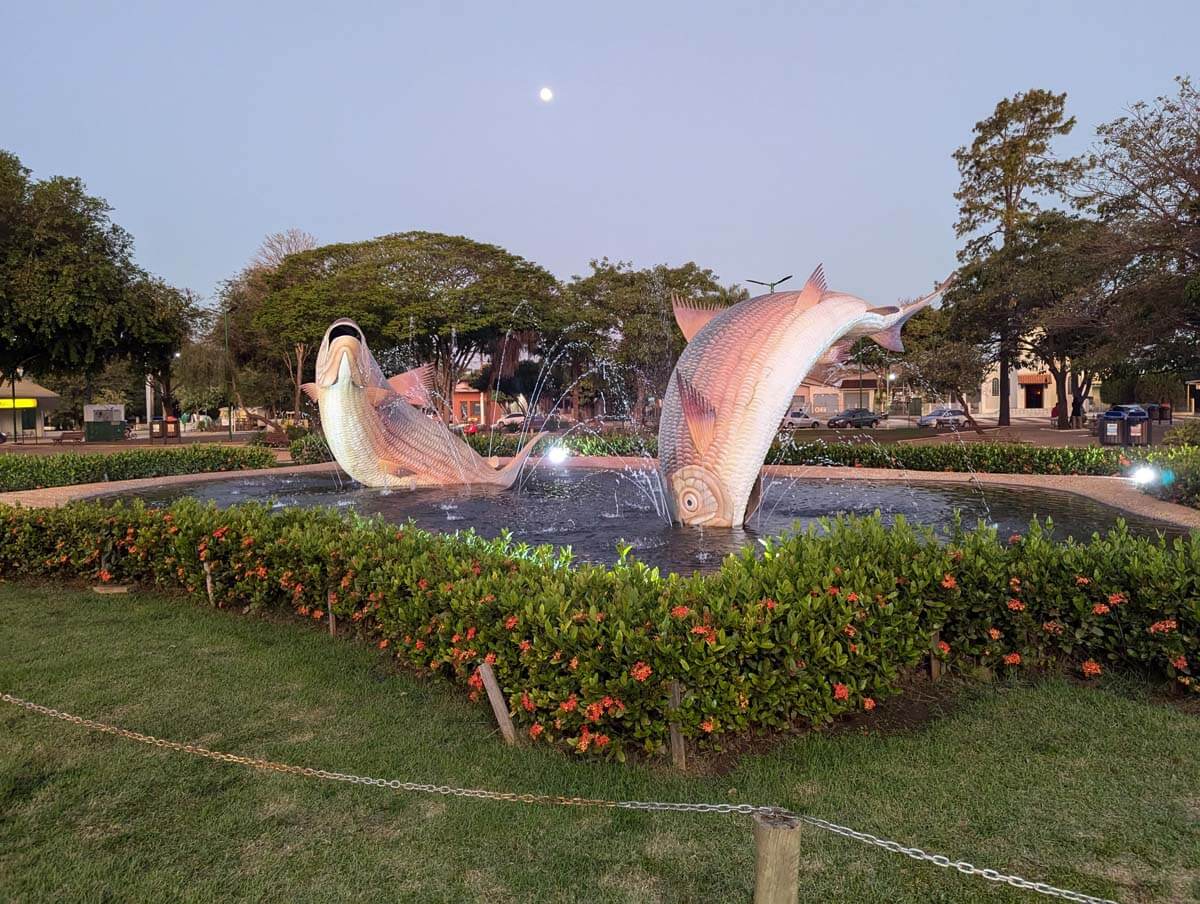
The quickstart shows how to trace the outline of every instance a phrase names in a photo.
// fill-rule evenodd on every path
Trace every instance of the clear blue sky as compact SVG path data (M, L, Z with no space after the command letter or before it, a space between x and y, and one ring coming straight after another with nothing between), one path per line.
M1082 151L1098 123L1116 117L1128 103L1173 91L1172 79L1200 61L1200 2L1167 2L789 3L364 3L244 2L7 3L0 25L0 146L16 152L37 175L76 174L115 208L114 218L135 235L139 263L170 281L206 294L245 263L265 233L297 226L330 243L416 228L451 232L501 244L566 278L604 254L643 265L696 260L727 281L805 274L823 260L832 286L885 303L927 288L953 267L956 172L950 155L1001 97L1036 86L1065 92L1080 125L1063 150ZM536 98L543 84L557 93L550 105Z

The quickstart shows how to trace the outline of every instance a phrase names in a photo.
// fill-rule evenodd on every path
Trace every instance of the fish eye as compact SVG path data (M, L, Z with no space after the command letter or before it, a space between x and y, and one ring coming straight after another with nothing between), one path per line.
M698 499L694 493L688 493L684 495L682 500L685 507L689 510L693 510L697 507Z

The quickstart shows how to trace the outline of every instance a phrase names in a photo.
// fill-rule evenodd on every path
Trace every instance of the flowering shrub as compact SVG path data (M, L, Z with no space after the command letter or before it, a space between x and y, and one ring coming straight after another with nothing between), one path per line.
M143 448L106 454L67 453L46 455L16 454L0 454L0 491L10 491L98 482L222 471L269 468L276 464L275 455L267 449L210 444L194 444L171 448Z
M1192 688L1200 642L1200 533L1170 543L1131 537L1122 527L1087 544L1056 543L1036 525L1025 535L1003 541L990 529L957 530L947 544L900 521L887 527L877 518L836 518L817 530L767 542L759 557L747 550L710 575L666 575L626 557L610 568L572 562L569 552L464 534L445 535L324 511L238 506L222 511L186 499L167 509L85 503L52 510L0 508L0 576L85 577L182 589L202 601L210 579L215 604L253 611L288 612L314 623L334 617L409 667L455 679L477 698L481 691L480 663L492 664L518 723L532 740L619 759L634 749L654 754L664 750L671 718L698 744L718 744L727 733L819 722L873 707L895 691L901 671L929 655L931 635L941 632L937 656L953 669L983 665L1003 671L1065 663L1086 678L1109 666L1137 667ZM672 679L685 689L679 712L668 705Z
M333 457L326 440L321 434L309 433L292 440L289 445L289 450L292 461L298 464L316 464L332 461Z

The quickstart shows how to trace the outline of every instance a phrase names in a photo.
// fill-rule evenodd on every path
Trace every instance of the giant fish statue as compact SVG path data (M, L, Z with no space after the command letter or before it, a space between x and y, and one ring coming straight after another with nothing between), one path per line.
M903 324L945 290L948 280L926 296L906 306L877 307L855 296L827 290L822 268L818 266L801 291L769 293L728 307L709 307L674 299L675 318L688 342L675 367L665 393L659 431L659 469L670 514L674 521L693 526L740 526L757 507L761 497L761 470L767 453L796 390L815 363L838 363L855 340L867 335L888 349L901 351L900 331Z
M430 393L432 370L428 365L385 379L356 322L340 318L327 329L316 360L316 382L303 384L305 393L318 404L326 440L336 461L351 478L369 487L417 487L465 484L488 484L506 488L512 485L526 459L544 432L532 438L505 468L496 469L494 461L485 460L438 419L431 418L420 409L434 407Z

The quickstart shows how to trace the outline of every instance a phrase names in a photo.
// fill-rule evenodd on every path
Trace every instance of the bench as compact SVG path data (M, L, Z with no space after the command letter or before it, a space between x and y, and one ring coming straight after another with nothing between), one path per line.
M59 444L66 442L84 442L84 433L81 431L63 431L58 436L53 439L54 443Z

